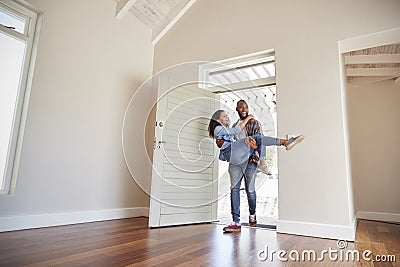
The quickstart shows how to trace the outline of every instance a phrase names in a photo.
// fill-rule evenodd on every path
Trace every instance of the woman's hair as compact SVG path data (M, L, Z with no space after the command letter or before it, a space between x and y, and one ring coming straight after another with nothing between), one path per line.
M212 138L214 138L214 131L217 126L221 126L221 125L218 121L222 112L224 112L224 110L217 110L212 116L210 120L208 128L209 136Z

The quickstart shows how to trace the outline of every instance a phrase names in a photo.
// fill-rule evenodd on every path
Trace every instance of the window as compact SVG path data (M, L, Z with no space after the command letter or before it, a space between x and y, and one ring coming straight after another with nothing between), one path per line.
M37 38L36 33L37 13L32 10L13 1L9 0L3 0L0 4L0 87L0 186L0 193L14 193L17 175L27 108L30 91L30 85L33 73L35 55L34 42Z
M275 85L275 54L273 50L269 50L225 60L201 65L199 69L199 86L204 89L217 93L225 91L233 91L249 89L269 85Z

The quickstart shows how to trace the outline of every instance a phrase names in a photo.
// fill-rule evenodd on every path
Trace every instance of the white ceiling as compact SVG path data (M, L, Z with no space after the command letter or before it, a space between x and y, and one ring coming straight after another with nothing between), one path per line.
M169 29L175 24L196 1L197 0L116 0L117 4L116 11L116 16L118 19L122 19L126 13L130 13L137 17L139 20L152 30L152 41L155 45Z

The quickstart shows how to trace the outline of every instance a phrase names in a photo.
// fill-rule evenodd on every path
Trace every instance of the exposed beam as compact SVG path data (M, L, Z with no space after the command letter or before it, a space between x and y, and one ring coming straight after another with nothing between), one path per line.
M395 29L389 30L362 36L352 38L340 41L339 44L339 49L340 53L345 53L358 50L375 47L385 45L395 44L400 42L400 27Z
M128 11L135 16L148 27L151 29L155 26L155 23L151 20L136 7L138 6L135 6Z
M155 45L173 26L189 9L196 1L197 0L183 0L179 2L178 3L178 4L171 9L169 13L164 19L157 27L153 29L152 44Z
M256 87L259 87L268 85L272 85L276 83L276 77L272 76L274 77L270 77L253 80L249 80L247 81L228 84L224 85L205 88L205 90L206 90L217 93L221 92L236 91L244 90L249 89Z
M373 77L373 76L371 77L367 77L353 78L350 82L351 85L365 85L391 79L396 78L392 76L377 77Z
M348 77L349 76L390 76L394 77L396 76L400 76L400 68L347 68L346 72Z
M137 0L120 0L117 4L116 11L116 15L115 15L118 20L121 20L128 12L130 8L134 5Z
M400 54L379 54L375 55L353 55L345 56L345 63L346 65L353 64L369 64L390 63L400 63Z

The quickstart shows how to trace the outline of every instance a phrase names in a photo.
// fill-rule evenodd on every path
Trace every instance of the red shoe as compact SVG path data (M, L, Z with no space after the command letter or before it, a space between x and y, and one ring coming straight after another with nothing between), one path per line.
M249 226L253 227L256 226L257 222L255 213L254 215L250 215L249 218Z
M241 230L241 225L238 223L233 222L232 224L224 227L223 230L225 232L240 232Z

